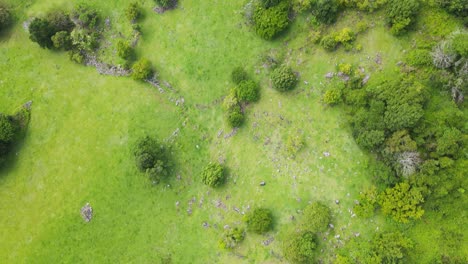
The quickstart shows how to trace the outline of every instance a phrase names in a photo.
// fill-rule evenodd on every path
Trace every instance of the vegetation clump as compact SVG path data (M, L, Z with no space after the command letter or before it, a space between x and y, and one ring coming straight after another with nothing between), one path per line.
M272 72L270 77L272 82L273 88L281 92L285 92L294 89L298 82L298 79L296 75L293 71L292 68L286 65L282 65L277 68Z
M135 23L141 16L142 15L140 5L137 3L139 2L130 2L125 11L125 15L127 19L133 23Z
M29 109L24 107L14 115L7 115L0 113L0 169L5 163L8 155L11 151L15 144L18 140L20 135L26 128L29 121Z
M254 102L258 101L259 97L259 87L257 83L255 81L251 80L247 80L240 82L236 88L235 89L237 98L241 101L248 102Z
M231 80L237 85L238 85L243 81L249 80L249 77L247 73L244 69L244 68L239 66L234 68L231 74Z
M4 29L11 24L12 19L12 15L10 10L6 4L0 2L0 31Z
M421 206L421 204L424 200L420 190L411 186L408 182L403 182L396 185L395 187L386 189L384 193L383 192L379 198L379 203L382 209L383 213L392 217L396 221L400 222L405 223L409 222L409 219L417 219L421 218L424 213L424 211Z
M162 178L168 175L169 163L167 151L165 145L161 143L155 138L147 136L138 140L135 146L134 150L134 154L136 162L137 167L141 172L145 172L154 183L159 183Z
M204 184L209 186L212 187L217 187L221 185L224 181L224 176L225 172L224 168L221 164L217 163L209 163L204 169L201 175L201 179Z
M389 0L387 13L387 23L390 27L390 32L395 35L399 35L405 32L410 25L414 22L414 18L417 14L420 7L419 0Z
M282 1L278 4L267 8L263 6L259 6L255 9L253 17L254 27L257 34L264 39L270 40L277 36L287 28L289 24L289 20L288 16L289 10L289 1Z
M245 237L245 233L244 229L236 227L232 228L229 228L224 231L222 238L219 244L222 249L232 249L236 247L237 245L243 241Z
M316 255L317 241L316 235L310 231L302 231L301 233L293 235L283 244L283 251L285 258L293 263L313 263Z
M153 70L151 63L148 59L143 58L134 63L132 67L132 75L133 79L141 81L147 80L151 78L154 73Z
M331 220L331 211L327 206L322 203L318 202L313 202L306 207L303 212L303 217L302 224L304 229L315 233L323 231L326 229Z
M273 216L271 210L264 208L257 208L252 211L246 215L246 219L247 227L248 230L258 234L263 234L269 231L273 228Z

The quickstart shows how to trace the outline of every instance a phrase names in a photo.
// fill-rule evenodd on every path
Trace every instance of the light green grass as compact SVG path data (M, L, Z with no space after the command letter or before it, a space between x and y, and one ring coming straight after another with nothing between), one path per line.
M324 75L341 62L352 62L374 71L380 70L372 59L381 52L385 68L391 71L408 44L390 36L380 24L357 38L364 48L362 53L346 53L342 50L331 54L306 41L301 17L285 36L274 42L263 41L244 25L240 10L244 1L181 1L181 8L159 15L151 11L152 1L144 1L145 19L141 22L143 34L136 53L151 60L162 78L172 84L178 93L160 93L152 87L124 78L100 76L94 69L74 64L64 54L43 50L29 41L20 24L16 24L12 33L0 41L0 112L12 113L17 107L29 100L34 101L30 127L11 168L0 172L0 259L7 263L159 263L162 257L171 256L173 263L268 263L281 262L273 256L281 254L281 240L296 228L290 216L300 219L298 212L310 201L321 200L333 209L335 229L328 238L336 234L346 238L358 231L368 238L376 227L384 224L381 218L366 220L352 218L349 212L359 191L369 185L371 176L365 171L370 158L358 148L353 140L342 109L325 107L319 100L325 82ZM170 179L154 187L135 167L130 147L139 136L151 134L167 140L176 129L181 130L174 143L173 154L177 165ZM248 107L246 125L232 138L223 138L229 131L219 101L233 85L229 82L230 71L237 65L243 65L262 86L260 102ZM234 253L249 257L245 259L217 248L224 225L242 225L242 215L234 211L234 206L245 212L248 207L263 206L273 209L276 229L265 236L248 234L246 240ZM301 82L295 91L281 95L270 88L266 70L261 67L260 56L272 50L285 51L285 60L301 74ZM198 177L205 163L224 159L230 172L226 185L216 191L202 185ZM129 35L129 24L121 17L127 1L103 1L95 4L111 19L114 31ZM18 8L21 22L31 15L41 14L57 6L73 6L67 1L22 1ZM293 161L284 154L284 142L290 132L303 130L305 146ZM93 220L88 224L83 223L78 210L89 201L95 212ZM192 216L187 216L188 202L195 197ZM174 98L185 98L185 109L175 105ZM263 246L260 242L272 236L276 239L270 246ZM217 199L226 205L226 210L215 206ZM332 254L330 247L322 257L327 260ZM204 221L212 226L206 229L202 227ZM324 157L324 151L331 152L331 157ZM175 179L176 173L182 177L181 182ZM266 181L266 187L258 186L261 181ZM344 21L353 19L351 13ZM340 206L333 202L339 198Z

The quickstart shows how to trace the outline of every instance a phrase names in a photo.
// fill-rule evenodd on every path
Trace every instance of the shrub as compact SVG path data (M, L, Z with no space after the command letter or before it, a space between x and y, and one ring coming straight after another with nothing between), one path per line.
M369 28L369 23L368 25L367 21L359 21L356 25L356 29L357 33L361 33L367 31Z
M347 63L340 63L337 68L339 72L340 72L349 76L353 73L353 66L351 64Z
M298 152L302 149L304 145L304 141L303 137L300 133L296 132L297 133L291 133L288 137L287 141L286 142L286 150L287 152L290 157L294 158Z
M258 84L251 80L245 80L247 81L242 81L236 88L236 94L238 99L242 101L251 102L253 102L258 101L259 97L259 88Z
M298 79L296 75L291 68L285 65L282 65L274 70L271 75L271 80L274 88L279 91L282 92L288 91L294 89L298 81Z
M132 67L132 75L133 79L142 81L151 78L153 71L152 66L150 61L144 58L143 58L135 62L135 63Z
M61 31L65 31L69 33L74 29L75 25L70 18L69 14L65 12L60 10L57 10L52 12L48 13L46 18L49 23L51 27L51 30L53 30L54 34Z
M283 251L285 258L293 263L314 263L315 253L317 246L316 237L314 233L309 231L305 231L299 234L291 236L283 245Z
M402 261L407 252L407 250L413 248L413 242L409 239L405 237L402 233L398 232L392 233L387 232L376 235L373 241L372 246L372 251L382 259L382 263L405 263L405 261Z
M228 110L227 114L228 116L228 121L231 127L240 127L243 123L245 118L240 106L238 105L235 106Z
M96 32L89 31L85 29L80 29L76 28L71 32L70 37L71 38L74 49L81 51L92 51L99 47L99 34Z
M155 0L156 4L165 9L167 9L174 8L177 4L177 0Z
M224 169L222 165L218 163L209 163L204 169L201 176L202 182L207 185L211 187L216 187L222 184L224 180Z
M326 35L328 36L324 36L320 42L320 44L325 50L330 51L334 51L337 47L338 43L336 41L334 36L332 35Z
M335 35L335 42L344 44L349 43L355 40L355 33L349 28L343 28L340 32Z
M239 104L235 89L231 89L228 95L224 98L223 102L223 106L224 110L228 111L238 106Z
M261 3L264 8L269 8L277 5L282 1L284 0L260 0Z
M80 26L90 28L95 28L98 24L100 17L98 11L93 7L89 5L82 2L82 3L77 4L72 12L72 16L76 19L77 19Z
M30 24L29 27L29 31L30 35L29 38L34 42L38 43L40 47L49 49L53 47L53 43L51 38L55 33L52 27L48 21L44 19L38 18L34 18Z
M373 216L377 202L378 194L377 190L375 186L372 186L372 187L360 193L359 198L359 203L354 206L354 211L358 216L368 218Z
M331 212L329 208L325 205L319 202L313 202L306 207L303 212L303 219L302 224L305 230L310 231L314 233L324 231L327 227L331 220Z
M411 25L415 21L411 19L415 17L419 10L419 0L389 0L387 13L387 23L391 28L391 34L398 35L406 31L407 27Z
M79 64L83 64L85 60L85 56L82 52L78 50L73 50L73 49L68 52L68 53L70 60L75 62Z
M241 242L245 239L245 234L244 229L238 228L236 227L231 229L231 228L225 230L223 234L223 236L220 242L220 247L223 249L231 249L235 247Z
M139 4L136 2L131 2L128 6L125 11L125 14L128 20L132 22L136 22L141 15L141 12Z
M289 20L288 16L289 10L289 1L284 1L279 4L273 7L266 9L260 6L255 9L253 18L254 26L256 33L261 37L267 40L273 39L275 37L280 33L286 29L289 24Z
M431 66L432 64L432 59L431 55L429 51L424 49L414 49L409 52L406 56L406 61L409 65L414 66Z
M310 10L312 6L312 0L294 0L293 3L293 10L297 13L302 13L302 12Z
M342 98L342 94L341 90L336 88L333 88L326 91L323 96L323 102L329 105L333 105L338 103L341 102Z
M71 49L72 47L72 40L70 36L69 32L65 31L59 31L61 32L57 32L51 39L55 48L61 50L65 50L67 51Z
M452 46L454 51L459 55L463 57L468 57L468 33L457 33L459 34L455 34L452 40Z
M234 68L231 74L231 78L232 80L235 84L239 84L243 81L245 81L249 79L247 72L241 67L240 66L235 68Z
M130 60L133 56L133 49L128 42L120 40L117 44L117 55L123 59L128 60Z
M16 130L15 126L12 121L9 117L0 113L0 141L4 142L5 143L11 143L14 139L14 135L15 137Z
M314 0L311 7L312 9L312 14L321 22L327 24L331 24L335 22L337 17L338 11L338 2L335 0Z
M385 138L385 132L382 130L365 130L367 131L363 131L357 136L356 141L358 145L366 149L372 150L379 146L384 142Z
M271 210L264 208L257 208L252 211L246 215L246 221L248 230L258 234L263 234L269 231L273 228L273 217L271 211Z
M146 136L138 140L135 146L134 150L134 154L136 162L138 169L142 172L146 172L150 178L158 182L159 182L160 177L167 175L168 161L166 150L166 147L155 138L150 137Z
M12 19L10 10L7 6L2 3L0 3L0 32L3 28L4 29L11 23Z
M424 200L424 199L421 193L418 189L411 186L407 182L403 182L396 185L395 187L386 189L379 197L379 203L381 207L383 213L392 217L396 221L400 222L405 223L409 222L409 219L419 219L424 214L424 210L421 208L421 204Z

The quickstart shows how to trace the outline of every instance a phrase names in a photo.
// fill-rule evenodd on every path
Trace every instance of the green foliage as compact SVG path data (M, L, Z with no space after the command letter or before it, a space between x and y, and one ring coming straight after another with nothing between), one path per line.
M10 25L12 21L12 17L10 9L4 4L0 2L0 31Z
M311 9L313 0L294 0L292 4L293 6L293 10L297 13L301 13L307 11Z
M283 1L284 0L260 0L260 2L263 7L268 9L268 8L278 5L279 3Z
M373 186L360 193L359 198L359 203L354 206L354 211L358 216L366 218L372 217L374 214L377 202L378 197L378 193L376 188L377 187Z
M88 51L92 51L99 47L99 35L97 32L89 31L90 30L76 28L71 32L70 37L72 41L73 47L76 50L85 52Z
M337 255L334 262L332 263L335 264L352 264L353 262L348 258L344 256L338 255Z
M165 9L169 9L174 8L177 4L177 0L155 0L156 4Z
M261 37L267 40L272 39L287 28L289 24L289 20L288 16L289 10L289 1L282 1L281 3L275 6L266 9L266 8L259 6L255 9L253 18L254 26L256 33Z
M421 203L423 203L424 199L419 189L413 187L407 182L403 182L396 185L395 187L386 189L379 197L379 203L381 207L383 213L392 217L395 221L404 223L408 223L410 219L419 219L424 214L424 210L421 207Z
M360 10L366 11L368 12L372 12L379 9L387 3L387 0L341 0L342 4L348 7L356 7Z
M83 2L81 2L76 5L72 12L72 18L73 16L76 20L77 18L78 24L82 27L90 28L94 28L97 27L100 19L100 17L99 13L96 8Z
M419 10L419 0L389 0L388 7L386 14L387 23L391 28L391 33L395 35L399 35L405 32L408 27L414 22L414 18L417 14Z
M414 49L410 51L409 51L407 55L405 57L407 63L412 66L431 66L432 64L432 59L429 51L424 49Z
M315 251L317 247L317 239L314 233L310 231L304 231L298 234L295 234L288 238L283 245L283 252L286 259L293 263L314 263L314 259L316 255Z
M459 55L463 57L467 57L468 59L468 33L458 33L453 36L452 43L452 47L455 52Z
M85 60L85 56L82 51L78 50L71 49L68 53L70 60L79 64L83 64Z
M346 27L344 28L334 36L335 38L335 42L343 44L349 43L355 40L356 37L354 32L349 28Z
M468 5L466 1L467 0L436 0L437 3L443 8L449 12L458 16L461 18L468 17Z
M249 79L249 77L247 73L244 69L244 68L239 66L239 67L234 68L231 74L231 79L234 83L238 85L239 84L243 81L245 81Z
M330 51L334 51L337 47L339 43L337 43L334 36L332 35L326 35L328 36L324 36L321 41L320 44L325 50Z
M222 184L224 180L224 168L221 164L217 163L209 163L204 169L201 175L202 182L207 185L211 187L216 187Z
M148 79L151 78L154 72L153 71L151 63L148 59L143 58L134 63L132 67L132 75L133 79L143 81Z
M462 145L463 139L463 135L458 129L454 128L446 128L439 134L441 135L437 137L437 146L436 151L439 156L449 155L450 156L458 156L460 150Z
M273 228L273 218L271 210L264 208L257 208L247 214L246 217L246 221L248 230L258 234L263 234L269 231Z
M46 18L50 25L54 34L58 32L64 31L69 33L74 29L75 25L70 18L69 14L64 11L60 10L56 10L47 14Z
M168 158L166 150L166 147L155 138L147 136L138 140L134 148L134 154L136 162L138 169L142 172L146 172L149 177L153 182L158 183L160 179L168 174Z
M272 72L270 77L274 88L279 91L281 92L285 92L294 89L297 84L298 80L297 76L296 75L290 67L286 65L281 65Z
M323 98L323 102L329 105L333 105L338 103L341 102L342 98L342 94L341 90L336 88L331 88L333 89L329 89L324 93Z
M395 132L387 139L385 143L385 147L384 152L392 154L404 152L415 151L417 150L417 146L416 142L412 139L407 130L401 130Z
M128 60L129 60L133 57L134 53L133 49L127 41L124 41L122 40L117 43L117 55L123 59Z
M228 123L229 123L231 127L240 127L243 123L245 119L244 114L241 109L240 105L236 105L227 110L227 115Z
M243 229L236 227L234 228L230 228L225 230L222 237L221 241L219 243L221 248L224 249L232 249L236 247L237 245L243 241L245 237L245 233Z
M378 147L384 142L385 138L385 134L383 130L365 130L367 131L363 131L357 136L356 141L358 145L366 149L374 149Z
M259 100L259 87L257 83L251 80L247 80L239 83L239 84L235 89L237 97L240 101L251 102L255 102Z
M319 232L326 230L327 226L331 221L331 212L329 208L325 205L319 202L314 202L306 206L303 212L303 216L302 225L305 230L310 231L314 233Z
M319 21L326 24L331 24L335 22L338 14L338 2L335 0L313 0L311 5L312 13L317 19Z
M132 22L136 22L139 18L141 15L141 11L138 2L130 2L125 11L125 15L128 20Z
M69 32L65 31L59 31L54 36L53 35L51 39L55 48L60 50L64 50L68 51L68 50L72 49L72 40L70 36Z
M405 237L402 233L398 232L392 233L383 233L376 236L373 241L372 246L373 250L380 259L382 259L382 263L400 263L404 258L408 250L413 248L413 243L410 239Z
M37 43L40 47L49 49L53 47L53 43L51 38L55 33L52 27L49 22L45 19L38 18L34 18L30 24L28 30L29 28L30 37L29 35L30 40Z
M286 142L286 150L289 156L293 158L294 158L299 151L303 148L304 144L304 139L302 135L298 132L294 133L290 133Z
M12 121L10 117L7 116L0 113L0 141L1 141L8 144L12 142L13 142L16 132L16 128Z

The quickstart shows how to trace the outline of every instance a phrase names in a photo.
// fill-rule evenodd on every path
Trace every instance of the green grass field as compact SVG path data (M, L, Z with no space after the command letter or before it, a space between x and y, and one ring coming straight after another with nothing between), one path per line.
M321 247L327 249L321 257L328 263L333 255L332 245L340 245L334 235L345 241L356 231L369 238L378 227L383 228L388 220L378 217L367 220L355 218L349 213L359 192L371 183L372 176L366 170L371 157L356 146L342 108L329 108L321 103L321 92L325 82L324 75L341 62L357 63L374 74L382 71L393 72L405 49L410 48L410 40L397 40L379 23L357 38L363 49L361 53L327 52L307 40L307 29L303 24L306 18L300 17L284 36L273 42L262 41L244 24L241 12L243 1L182 1L179 8L161 15L151 11L153 1L144 0L145 13L142 22L142 37L137 47L138 54L151 60L162 79L170 83L176 91L162 93L149 85L126 78L99 75L95 69L75 64L63 53L45 50L29 40L21 24L30 16L42 14L55 7L70 8L75 1L51 0L11 0L19 17L14 27L0 38L0 112L12 113L25 102L33 100L31 120L25 137L12 156L12 165L0 172L0 263L159 263L170 258L173 263L281 263L281 239L297 228L290 216L300 219L298 212L310 201L322 201L332 209L335 229ZM233 137L225 138L231 131L225 120L220 100L231 89L230 72L237 65L243 65L261 86L261 101L248 107L246 124ZM135 167L131 148L136 139L146 134L155 135L172 143L175 169L170 178L155 186ZM273 209L276 229L264 236L248 234L241 247L232 252L218 249L218 241L225 225L241 225L243 216L234 209L245 212L258 205ZM260 57L270 52L283 52L285 59L301 76L300 84L292 93L280 94L270 87L267 70L262 67ZM214 191L201 183L199 175L206 162L224 160L229 170L227 184ZM114 31L130 35L130 25L122 16L127 0L96 2L104 17L109 17ZM284 150L287 136L298 131L304 135L305 145L294 160L288 158ZM88 201L93 208L94 216L90 223L84 223L80 216L80 209ZM340 18L337 28L355 22L355 13ZM422 235L420 249L431 253L431 246ZM380 53L383 63L378 66L373 60ZM175 105L175 100L184 97L184 107ZM264 246L261 241L274 238L270 245ZM267 186L259 187L260 181L265 181Z

